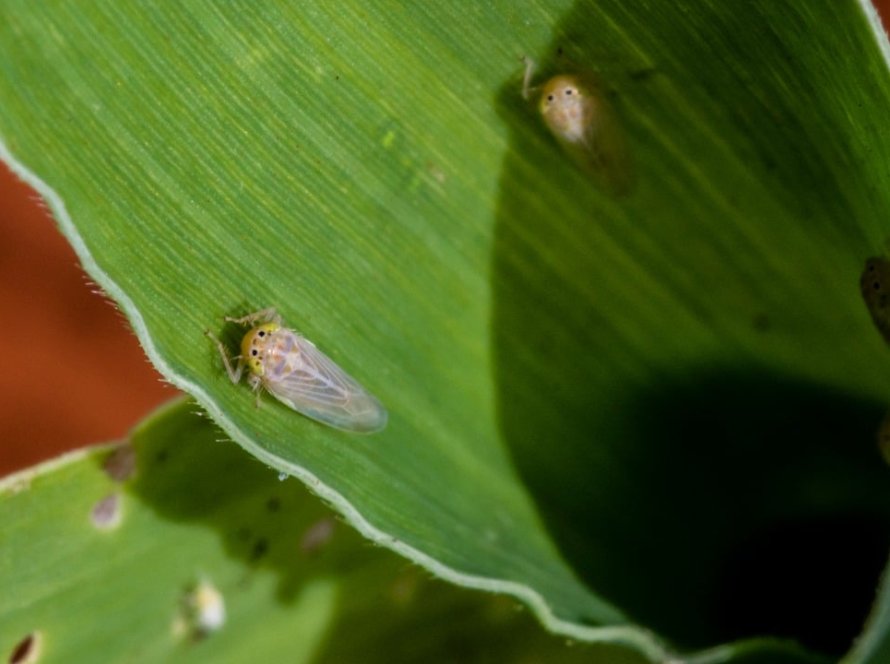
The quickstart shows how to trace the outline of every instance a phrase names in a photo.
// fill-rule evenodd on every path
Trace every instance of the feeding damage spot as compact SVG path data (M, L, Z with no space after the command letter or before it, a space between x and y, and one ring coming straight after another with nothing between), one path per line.
M269 545L268 541L264 538L258 538L254 543L251 551L250 558L252 562L256 562L268 553Z
M124 482L131 478L135 471L136 467L136 456L135 449L129 444L123 444L107 457L103 464L103 469L114 482Z
M8 660L9 664L31 664L38 661L40 655L41 637L40 633L36 632L32 632L23 638L14 648Z
M872 257L867 260L860 279L860 289L866 306L875 325L884 339L890 344L890 261L880 257Z
M434 181L440 185L442 185L447 181L447 176L443 169L439 165L429 160L425 165L426 172Z
M301 538L299 545L300 551L307 556L315 553L325 546L333 535L335 524L333 517L326 517L321 519L308 528Z
M397 606L404 607L411 603L418 591L420 581L416 569L408 569L398 576L393 582L389 590L390 597Z
M122 520L122 513L121 498L119 493L113 492L96 503L91 512L90 516L93 526L98 529L104 531L111 530L119 526Z
M752 326L755 331L763 333L768 332L771 327L771 321L769 316L765 313L762 312L755 315L752 320Z
M126 443L121 445L105 458L102 467L105 472L112 481L119 484L125 482L133 476L136 470L136 452L132 445ZM123 512L122 507L122 497L118 491L114 491L95 503L90 513L91 524L97 529L103 531L108 531L117 527L121 524Z
M174 620L172 628L174 636L181 637L187 637L196 640L206 637L222 628L226 619L225 605L223 596L219 590L208 581L204 580L189 588L181 600L179 613Z

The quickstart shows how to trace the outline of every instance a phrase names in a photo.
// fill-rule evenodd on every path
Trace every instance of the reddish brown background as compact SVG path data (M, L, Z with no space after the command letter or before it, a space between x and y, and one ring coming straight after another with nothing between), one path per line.
M149 364L123 316L104 298L95 294L75 256L35 194L0 164L0 302L3 324L0 328L0 344L4 358L0 379L0 476L74 448L121 437L152 408L175 395L176 391L160 382L160 377ZM890 0L877 0L876 5L886 20L890 13Z
M74 253L33 191L0 163L0 305L3 323L0 327L0 344L4 358L0 372L0 475L53 456L62 451L123 436L146 412L178 392L160 382L160 377L149 364L123 315L105 298L92 292L97 288L87 280Z

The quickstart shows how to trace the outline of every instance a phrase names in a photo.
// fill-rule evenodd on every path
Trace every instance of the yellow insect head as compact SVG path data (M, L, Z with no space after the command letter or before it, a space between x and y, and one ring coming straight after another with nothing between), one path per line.
M251 329L244 336L241 343L241 357L251 373L257 376L262 376L264 373L264 362L265 352L269 346L271 337L274 333L280 329L280 325L276 323L267 323Z
M595 97L582 83L579 78L571 75L560 75L550 79L543 87L540 99L540 111L546 123L557 138L571 144L582 144L586 142L593 128L597 103Z

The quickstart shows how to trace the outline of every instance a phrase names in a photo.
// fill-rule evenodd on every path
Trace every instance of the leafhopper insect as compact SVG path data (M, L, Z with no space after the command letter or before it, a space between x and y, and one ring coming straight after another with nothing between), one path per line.
M389 414L379 401L306 338L284 326L281 318L274 308L267 308L239 318L225 318L230 322L250 327L241 340L241 354L233 360L222 343L208 332L208 336L216 343L228 376L233 383L239 382L246 366L248 373L248 383L254 391L264 390L292 409L316 421L344 431L364 433L372 433L384 429Z
M532 60L524 58L526 67L522 92L524 98L528 100L536 99L539 112L545 124L567 155L599 185L612 195L628 194L633 184L633 167L624 133L613 108L600 86L593 81L592 77L566 73L551 77L541 87L533 87L531 83L535 66Z

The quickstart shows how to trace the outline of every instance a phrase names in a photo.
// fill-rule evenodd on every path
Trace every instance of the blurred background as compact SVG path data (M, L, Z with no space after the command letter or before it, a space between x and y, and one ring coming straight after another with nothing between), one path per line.
M121 438L151 410L177 394L150 365L124 317L110 301L95 292L98 288L87 279L74 253L37 195L0 163L0 309L5 322L0 328L0 346L6 354L0 377L0 477L77 447ZM888 26L890 0L875 0L875 4Z
M72 250L37 195L0 163L0 307L3 323L0 327L0 346L6 355L0 373L0 476L74 448L121 438L148 412L178 392L162 382L159 374L151 367L122 313L88 280Z

